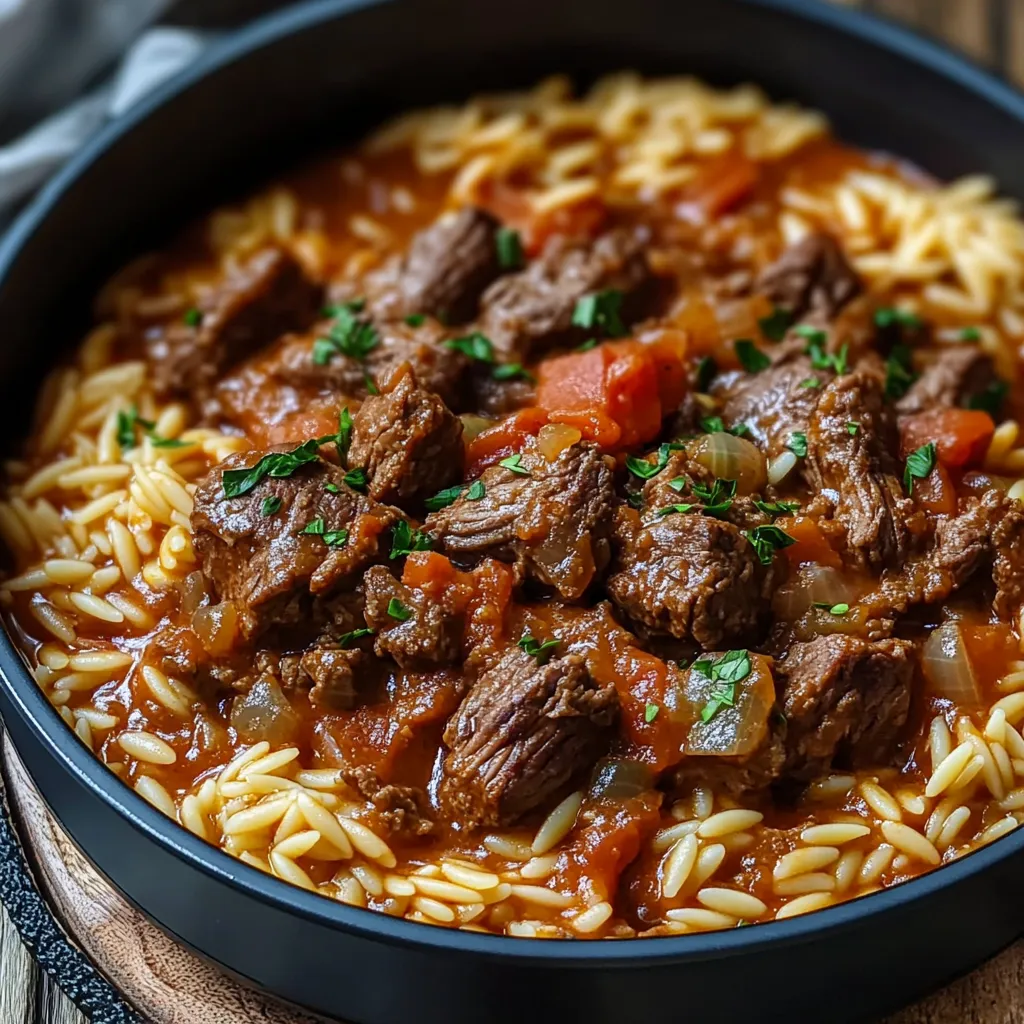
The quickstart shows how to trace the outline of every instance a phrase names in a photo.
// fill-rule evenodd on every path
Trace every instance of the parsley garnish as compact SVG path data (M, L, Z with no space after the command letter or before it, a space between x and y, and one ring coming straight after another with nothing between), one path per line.
M635 476L643 480L650 479L659 473L664 467L665 463L652 463L637 456L629 455L625 459L626 468Z
M790 435L790 439L786 447L800 458L806 457L807 453L807 438L805 433L801 432L796 432Z
M794 328L794 333L808 341L809 345L823 346L827 340L827 335L826 331L807 324L800 324Z
M334 494L340 494L340 489L337 485L332 482L328 482L325 486L325 490L329 493Z
M532 635L526 634L516 643L525 653L534 657L539 665L545 664L559 645L559 640L550 640L540 644Z
M798 502L781 500L773 502L766 502L755 498L754 503L755 507L766 515L773 516L791 514L797 512L800 506Z
M458 498L465 488L464 485L457 485L444 489L425 501L425 507L430 511L438 511L453 504Z
M758 320L759 327L763 336L771 341L777 342L783 339L793 320L792 314L784 308L776 306L771 314Z
M336 639L339 647L343 648L353 641L367 636L374 635L374 629L362 627L343 634Z
M418 530L414 530L406 520L402 519L395 524L392 533L392 546L390 554L391 559L411 554L416 551L423 551L432 549L433 539L428 533Z
M426 315L421 313L417 313L404 316L404 321L408 326L416 328L423 325L426 319Z
M343 479L346 485L354 490L365 493L369 478L366 469L361 467L357 467L346 472Z
M959 340L966 342L979 342L981 339L981 331L975 326L969 326L962 329L959 334Z
M644 717L644 721L648 724L652 723L655 719L660 711L660 706L653 703L647 703L645 707Z
M250 492L265 477L281 478L290 477L303 465L315 462L319 459L319 439L310 439L289 452L273 453L264 456L250 468L222 471L222 484L225 498L239 497Z
M353 421L348 408L344 406L339 413L339 424L337 434L327 435L317 438L317 444L334 443L336 448L340 463L344 466L347 460L347 455L351 440ZM330 490L332 485L328 485L326 489ZM336 487L333 493L337 493Z
M152 445L156 448L169 449L184 447L191 443L180 439L162 437L154 433L150 432L148 436Z
M988 413L994 418L998 416L1009 387L1005 381L998 379L990 382L982 391L968 396L966 404L968 409L984 411Z
M478 479L471 484L466 494L466 499L472 501L479 501L485 494L485 486L482 480Z
M676 503L662 508L657 511L658 517L664 517L674 513L685 514L695 509L702 507L694 503Z
M117 412L116 421L116 435L119 446L123 449L129 449L136 446L136 426L141 427L148 433L154 429L155 425L152 421L143 419L139 416L137 407L133 405L128 409Z
M407 606L397 598L390 598L387 608L388 616L399 621L408 621L413 615L413 610Z
M749 373L757 373L771 366L771 359L749 339L739 339L734 342L734 347L738 358L744 369Z
M815 376L811 376L801 381L799 385L802 388L817 388L821 386L821 382L819 378Z
M711 484L696 482L692 485L693 494L704 503L701 507L693 503L686 503L670 505L658 510L657 514L662 517L675 513L685 513L698 508L704 514L714 517L719 517L730 509L736 492L737 484L736 480L715 478ZM682 478L677 478L668 485L677 491L683 489L678 485L686 482Z
M819 370L833 370L838 376L847 372L849 344L842 345L838 354L832 355L826 352L824 345L826 338L825 332L811 328L808 328L801 334L809 340L804 352L810 356L812 368ZM801 328L797 328L799 333Z
M885 396L892 402L903 397L917 378L912 368L912 358L910 348L903 344L897 344L892 347L890 354L885 363L886 373L884 387Z
M579 352L586 352L595 348L598 344L597 338L591 338L577 346L575 350Z
M703 356L697 364L696 373L696 390L702 393L706 393L711 382L717 374L718 370L717 364L713 357L709 356Z
M751 532L744 531L743 534L753 546L761 564L768 565L772 563L775 552L795 543L795 539L783 531L780 527L773 525L763 525L754 528Z
M504 269L509 270L519 269L523 264L523 248L519 232L509 227L500 227L495 234L495 241L499 265Z
M351 302L332 307L329 315L333 315L335 319L326 336L317 339L313 348L313 362L317 365L326 365L336 352L359 361L364 360L369 353L379 343L379 334L371 322L356 315L363 309L364 303L360 300Z
M279 496L273 495L269 495L263 499L261 506L261 516L266 517L272 516L282 508L282 500Z
M577 301L572 317L572 325L586 329L598 329L609 337L620 337L628 333L620 317L623 295L621 291L610 289L584 296Z
M364 373L364 385L369 395L379 395L379 390L374 380L369 373Z
M531 373L525 370L521 364L517 363L496 366L492 372L493 378L500 381L519 379L523 379L530 383L535 383L536 379Z
M323 518L317 518L307 523L301 532L303 534L323 536L325 532L325 524Z
M859 428L859 424L850 420L846 425L847 432L852 436L857 434Z
M928 442L917 449L907 457L903 481L908 495L913 493L913 479L924 479L931 473L935 465L937 451L935 442Z
M729 428L726 428L722 419L720 416L704 417L700 421L700 426L706 433L727 432L740 437L750 432L746 423L740 422Z
M877 327L884 328L895 326L913 328L921 328L925 323L917 314L894 307L881 307L874 312L874 321Z
M499 461L499 465L516 474L521 475L530 475L530 471L520 465L522 456L519 454L515 454Z
M343 547L347 542L349 531L346 529L338 529L340 530L326 531L323 535L323 541L330 547Z
M184 323L189 327L196 328L201 325L203 318L202 312L197 307L191 307L184 312L183 319Z
M697 671L711 682L720 684L712 690L708 701L700 713L702 722L707 723L716 715L723 706L734 707L736 697L736 686L751 674L752 668L749 653L745 650L735 650L727 652L717 659L703 658L696 660L691 667L691 671Z
M494 362L494 352L492 343L487 337L479 332L472 332L471 334L461 337L449 339L444 342L445 347L458 351L475 360L490 364Z

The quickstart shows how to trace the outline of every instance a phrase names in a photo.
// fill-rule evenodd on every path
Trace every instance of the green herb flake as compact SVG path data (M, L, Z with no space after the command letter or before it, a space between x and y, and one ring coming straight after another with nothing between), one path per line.
M656 719L660 710L660 706L653 703L647 703L645 707L644 718L645 723L650 724Z
M680 476L669 481L668 486L677 493L681 493L685 490L689 483L688 479L684 476Z
M806 324L799 324L794 329L794 333L806 340L810 345L823 346L827 340L827 332L819 328Z
M658 509L656 514L660 517L664 517L668 515L676 513L681 514L685 514L695 509L699 509L702 507L694 503L676 503Z
M712 356L704 356L697 362L695 384L697 392L706 393L711 383L718 372L718 365Z
M903 481L908 495L912 494L914 479L923 479L930 475L935 466L937 449L935 442L928 442L917 449L907 457Z
M805 354L809 355L812 367L817 370L831 370L838 375L846 374L848 367L848 360L849 346L845 342L841 347L838 354L829 354L824 348L827 337L825 332L815 329L809 329L803 336L808 338L808 343L805 349Z
M749 339L739 339L734 342L734 348L738 359L746 372L751 373L757 373L771 366L771 359Z
M968 396L966 403L968 409L984 411L995 418L999 415L1006 396L1009 390L1009 386L1006 381L999 379L992 381L981 391Z
M701 429L708 433L725 432L724 422L720 416L715 416L711 417L705 417L700 420Z
M549 640L542 643L529 634L525 634L516 644L527 654L534 657L539 665L545 664L552 655L559 644L558 640Z
M444 489L425 501L425 506L428 511L438 511L451 505L456 501L465 489L464 485L457 485Z
M390 554L391 560L414 552L431 550L433 543L433 538L426 532L413 529L405 519L398 521L393 528L392 535L392 546Z
M148 435L152 446L159 449L175 449L188 446L191 443L177 438L166 438L151 432Z
M334 439L339 459L344 466L350 445L353 426L353 419L347 406L339 411L338 431Z
M763 336L770 341L777 342L783 339L793 321L792 314L784 308L776 306L771 314L758 320L758 324Z
M294 474L302 466L319 460L319 441L311 438L291 451L265 455L250 468L222 471L222 485L225 498L233 498L242 496L250 492L264 477L285 478Z
M595 348L598 344L598 338L590 338L576 347L575 351L580 352L586 352Z
M126 410L118 411L116 419L116 436L120 447L125 450L137 447L136 434L136 428L140 427L153 438L152 432L155 426L154 422L139 417L137 406L133 405ZM169 447L176 447L180 445L165 445ZM185 441L179 444L184 445Z
M786 447L791 451L799 458L803 458L807 456L808 447L806 434L802 432L795 432L790 435L790 439Z
M523 248L520 233L514 229L507 227L500 227L495 234L495 240L498 262L502 269L509 270L516 270L522 267L524 262Z
M282 500L279 496L273 495L269 495L263 499L261 506L261 515L264 517L270 517L279 511L282 506Z
M885 364L885 370L884 395L891 401L895 401L903 397L917 378L912 367L912 356L910 348L903 344L896 344L892 348Z
M859 428L859 424L850 420L846 425L847 432L852 436L857 435Z
M322 536L325 534L325 523L323 518L317 518L307 523L301 532L303 534Z
M361 361L378 345L380 339L376 327L368 320L360 316L365 304L364 300L356 300L331 307L328 315L333 316L334 320L326 335L316 340L313 347L313 360L316 365L325 365L336 353Z
M628 332L621 318L620 312L624 296L621 291L611 289L583 296L577 301L572 317L572 325L586 329L595 329L600 331L607 337L622 337Z
M197 307L191 307L184 312L183 319L185 325L191 328L197 328L202 324L203 318L202 312Z
M522 454L515 454L499 461L498 465L514 473L520 475L530 475L530 471L521 465Z
M773 525L761 525L750 531L742 531L744 535L752 545L759 560L764 565L771 565L775 552L795 543L795 539L783 531L780 527Z
M756 508L765 514L771 516L785 515L792 514L798 511L800 507L799 502L781 500L773 502L766 502L761 500L755 499L754 504Z
M329 481L325 486L325 490L329 493L334 494L340 494L340 488L335 484Z
M326 531L323 535L324 542L330 547L344 547L347 542L349 535L348 529L340 529L338 530Z
M894 307L881 307L876 310L874 314L875 325L880 328L901 327L916 329L924 326L924 321L915 313Z
M485 486L482 480L478 479L471 484L466 494L466 499L472 501L479 501L485 494Z
M374 629L362 627L345 633L337 638L338 647L344 648L354 641L374 634Z
M354 490L365 493L369 480L366 469L362 467L357 467L346 472L343 479L346 485Z
M536 378L519 363L497 365L492 372L492 375L495 380L504 381L520 379L527 381L529 383L536 383Z
M369 395L378 395L380 391L370 373L364 373L364 385Z
M412 618L414 611L397 598L390 598L387 608L388 616L398 621L407 621Z
M849 612L850 608L849 604L844 602L832 605L829 609L829 613L834 616L840 617L845 615Z
M421 313L417 313L404 316L404 323L411 327L417 328L423 325L426 320L426 315Z
M695 482L692 486L693 494L703 502L702 513L717 518L730 509L737 490L737 480L731 479L715 478L710 484Z
M801 388L814 389L821 387L821 382L819 378L815 376L811 376L801 381L799 385Z
M982 336L978 327L974 326L969 326L962 329L959 333L958 337L961 342L980 342Z
M486 336L479 332L474 332L465 336L449 339L444 342L445 347L462 353L472 359L489 364L494 364L494 351L492 343Z
M707 723L724 707L735 707L737 685L750 675L752 668L749 652L745 650L735 650L727 652L717 659L701 658L693 663L690 671L696 671L713 683L720 684L711 691L710 697L701 712L701 721Z

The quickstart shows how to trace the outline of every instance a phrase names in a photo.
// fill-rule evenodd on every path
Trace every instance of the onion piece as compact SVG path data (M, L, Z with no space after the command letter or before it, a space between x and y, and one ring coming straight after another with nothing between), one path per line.
M577 428L570 425L558 423L552 423L542 426L537 436L537 447L539 452L549 462L554 462L561 452L580 441L582 437L581 431Z
M250 742L268 741L273 745L287 742L295 737L300 727L300 719L290 704L273 676L265 673L255 681L248 692L233 702L230 717L231 724L243 740Z
M959 706L966 706L979 703L982 699L976 674L964 641L961 624L955 621L947 621L933 631L923 645L921 662L923 672L933 692Z
M482 432L495 424L495 420L473 414L463 414L460 416L463 426L463 441L467 444L478 436Z
M181 607L183 612L190 615L194 614L200 607L208 601L205 578L201 571L195 570L187 575L182 586L181 599Z
M230 652L234 644L238 627L236 606L231 602L222 602L215 605L198 608L193 615L192 628L207 651L215 655L223 655Z
M697 446L695 460L706 468L716 477L722 479L736 480L738 494L746 494L757 492L763 488L767 479L767 468L764 456L756 446L747 439L725 432L714 432L701 439Z
M858 594L848 579L837 569L815 563L805 563L798 568L797 573L778 588L773 600L773 609L778 617L793 623L816 604L831 607L841 604L855 605Z
M631 798L653 788L654 778L652 771L648 766L636 761L607 758L603 758L597 764L592 775L589 791L589 796L593 799L601 798L623 800Z

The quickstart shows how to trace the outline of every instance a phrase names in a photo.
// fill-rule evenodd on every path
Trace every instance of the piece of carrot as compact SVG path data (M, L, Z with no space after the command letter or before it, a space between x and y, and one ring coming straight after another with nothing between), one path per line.
M945 466L959 468L979 465L983 460L994 432L995 425L991 416L985 411L956 408L931 410L903 418L900 424L902 452L904 457L929 442L936 443L937 457Z

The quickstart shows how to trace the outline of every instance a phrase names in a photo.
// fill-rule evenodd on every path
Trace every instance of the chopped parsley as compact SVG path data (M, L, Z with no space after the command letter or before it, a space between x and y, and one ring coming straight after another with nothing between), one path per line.
M492 343L487 337L479 332L472 332L471 334L461 337L446 340L444 344L447 348L458 351L475 360L490 364L494 362L494 352Z
M343 547L347 543L349 532L346 528L337 530L327 531L323 534L323 541L330 547Z
M572 315L572 325L586 329L595 329L601 331L607 337L623 337L627 332L620 315L623 298L622 291L611 289L582 296L577 302Z
M703 417L700 422L701 429L708 433L718 433L727 432L737 436L742 436L749 433L749 428L745 423L741 422L730 428L726 428L722 419L720 416Z
M586 352L595 348L598 344L597 338L591 338L578 345L575 350L579 352Z
M752 670L749 652L745 650L736 650L727 652L717 659L703 658L694 661L691 670L699 673L717 686L712 689L710 697L701 712L701 721L707 723L725 706L731 707L735 705L737 685L749 676Z
M365 493L369 480L366 469L362 467L357 467L346 472L343 479L346 485L354 490Z
M408 326L416 328L422 326L426 319L426 315L421 313L417 313L404 316L404 321Z
M313 362L317 365L326 365L336 353L362 361L379 342L379 335L372 322L357 315L362 311L364 304L361 299L331 307L328 315L334 316L334 322L326 335L317 339L313 348Z
M139 416L137 406L133 405L129 409L118 411L116 419L116 435L119 446L123 449L129 449L136 446L136 428L140 427L149 434L153 431L155 424L151 421L143 419Z
M497 365L492 372L493 379L501 381L523 379L530 383L536 383L536 378L519 363Z
M388 616L399 621L408 621L413 615L413 610L397 598L390 598L387 608Z
M799 385L802 388L815 389L821 386L821 382L819 378L815 376L811 376L801 381Z
M802 432L795 432L790 435L790 439L786 447L798 457L803 458L807 456L808 447L806 434Z
M994 418L999 414L1004 400L1009 390L1008 384L1004 380L998 379L992 381L981 391L968 396L966 403L968 409L984 411Z
M699 360L696 370L696 390L702 393L706 393L712 381L718 372L718 367L716 362L713 357L705 355Z
M288 452L272 453L264 456L250 468L222 471L222 485L225 499L243 496L253 490L260 481L266 477L281 478L291 477L301 466L318 461L320 440L310 439Z
M439 491L437 494L425 500L425 506L428 511L438 511L451 505L457 500L465 488L464 485L456 485Z
M374 629L362 627L343 634L336 639L339 647L344 648L351 642L374 634Z
M329 481L325 486L325 490L329 493L334 494L340 494L340 488L335 484Z
M771 359L749 339L739 339L734 342L734 348L737 356L745 371L749 373L758 373L771 365Z
M485 486L482 480L478 479L471 484L466 494L466 499L472 501L479 501L485 494Z
M773 525L761 525L750 531L744 531L743 534L752 545L761 564L768 565L772 563L775 552L795 543L795 539L783 531L780 527Z
M668 486L678 493L682 493L688 485L688 479L684 475L670 480Z
M776 306L771 314L758 320L758 324L763 336L774 343L783 339L793 320L792 314L784 308Z
M499 465L516 474L521 475L530 475L530 471L526 468L521 466L522 454L515 454L499 461Z
M495 234L496 249L499 265L506 270L516 270L523 266L524 258L521 235L515 229L507 227L500 227Z
M935 442L928 442L917 449L907 457L903 480L905 488L908 494L912 494L914 479L923 479L930 475L935 466L937 449Z
M183 319L184 323L189 327L194 328L198 328L201 324L203 320L203 314L197 307L191 307L184 312Z
M325 534L325 523L323 518L317 518L307 523L301 532L303 534L322 536Z
M917 378L912 368L912 357L910 348L903 344L896 344L892 348L885 364L884 394L891 401L895 401L903 397Z
M826 333L813 328L809 328L801 335L809 340L804 352L810 356L812 367L817 370L832 370L838 375L842 375L847 371L849 346L845 342L841 347L838 354L829 354L825 349Z
M418 530L414 530L406 520L402 519L397 522L393 528L392 535L392 546L389 558L393 559L410 554L416 551L422 551L431 550L433 543L433 539L428 533Z
M374 380L369 373L364 373L364 385L369 395L379 395L379 390Z
M653 722L657 716L660 710L660 705L653 703L647 703L645 707L644 718L645 723L649 724Z
M799 502L781 500L773 502L768 502L755 499L754 504L757 509L767 515L772 516L785 515L794 513L798 511L800 507Z
M827 611L833 616L840 617L848 613L850 608L849 604L844 602L835 604L831 604L827 602L813 602L811 607Z
M273 495L269 495L263 499L261 506L261 515L264 517L270 517L280 510L282 506L282 500L279 496Z
M924 326L924 321L915 313L894 307L879 307L874 314L874 322L878 328L903 327L915 329Z
M681 514L685 514L695 509L699 509L702 507L695 503L676 503L663 507L657 511L657 516L662 517L676 513Z
M716 478L710 483L694 482L691 488L693 495L701 501L702 505L694 503L685 503L670 505L658 510L657 514L662 517L675 513L686 513L696 509L706 515L718 518L730 509L738 486L736 480ZM669 486L674 490L681 491L686 481L682 477L670 482Z
M965 342L979 342L981 339L981 331L975 326L969 326L962 329L959 334L959 340Z
M819 328L806 324L799 324L794 329L794 333L803 338L811 345L822 346L827 342L827 332Z
M545 664L559 645L559 640L549 640L542 643L529 634L525 634L516 644L527 654L534 657L539 665Z
M650 479L662 471L668 463L672 451L681 450L684 446L677 442L666 442L659 446L655 462L651 463L646 459L631 455L626 458L625 463L628 470L634 475L643 480Z
M190 442L174 438L166 438L158 435L152 432L149 432L150 441L154 448L171 449L178 448L187 446Z
M850 420L846 425L847 432L852 436L857 434L859 428L859 424Z
M348 450L350 446L353 426L353 420L348 408L344 407L339 411L338 432L333 438L341 465L346 465Z

